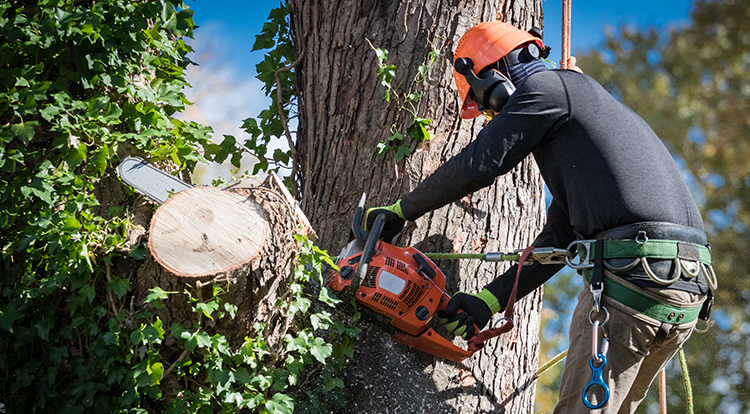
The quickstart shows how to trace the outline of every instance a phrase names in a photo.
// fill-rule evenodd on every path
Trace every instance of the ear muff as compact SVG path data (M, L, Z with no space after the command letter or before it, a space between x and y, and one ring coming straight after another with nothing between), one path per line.
M476 102L484 108L498 112L502 109L509 99L515 88L509 79L502 75L499 71L491 69L481 73L480 76L475 75L472 69L473 63L471 59L467 58L458 58L454 63L454 69L465 78L471 89L474 94Z

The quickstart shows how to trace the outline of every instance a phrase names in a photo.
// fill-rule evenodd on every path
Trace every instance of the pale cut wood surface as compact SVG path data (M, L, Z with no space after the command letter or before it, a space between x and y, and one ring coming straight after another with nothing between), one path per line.
M268 226L259 205L250 199L209 186L202 186L182 191L174 195L161 205L153 217L149 238L149 247L154 258L172 273L181 276L197 277L228 272L253 259L257 254L265 239Z

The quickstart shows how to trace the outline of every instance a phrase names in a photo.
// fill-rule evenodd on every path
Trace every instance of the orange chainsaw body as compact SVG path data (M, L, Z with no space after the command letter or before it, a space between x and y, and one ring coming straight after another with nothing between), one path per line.
M397 247L382 241L376 241L374 252L365 271L358 274L362 253L353 254L338 261L339 271L331 270L326 279L326 286L338 292L348 289L354 289L351 282L360 283L353 295L357 303L387 318L397 331L392 337L394 341L448 360L460 362L473 354L473 352L462 349L440 335L429 326L431 321L437 312L445 308L451 297L445 293L446 278L437 266L414 247Z

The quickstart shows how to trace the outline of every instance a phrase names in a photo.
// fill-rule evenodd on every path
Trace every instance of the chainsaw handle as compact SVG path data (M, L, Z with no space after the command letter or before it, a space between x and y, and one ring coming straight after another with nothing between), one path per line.
M472 325L474 329L474 334L472 337L472 338L478 336L480 330L476 323L472 323ZM465 313L465 311L464 310L459 308L456 312L457 316L458 315L461 313ZM467 340L471 340L471 338L467 338Z
M441 300L438 306L437 311L439 312L444 311L447 307L447 305L451 298L451 296L444 292ZM475 332L473 336L474 337L475 337L479 334L480 330L476 323L473 323L474 331ZM460 308L456 311L456 315L466 312L462 309ZM469 340L471 339L470 337Z
M369 264L374 254L378 239L386 221L386 216L383 214L378 214L371 230L364 245L364 246L355 278L352 282L351 286L355 286L355 289L358 288L360 282L366 273Z
M363 211L366 198L366 193L363 193L362 197L355 211L352 223L352 232L361 245L365 245L369 237L369 233L362 228L364 227L360 225L361 217Z

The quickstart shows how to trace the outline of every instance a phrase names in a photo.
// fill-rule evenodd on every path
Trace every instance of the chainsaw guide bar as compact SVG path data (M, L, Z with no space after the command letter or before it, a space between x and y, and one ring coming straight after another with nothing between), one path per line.
M193 185L185 182L155 167L139 157L125 157L117 167L117 173L125 183L134 188L138 193L142 194L158 204L162 204L168 199L170 195L194 187Z

